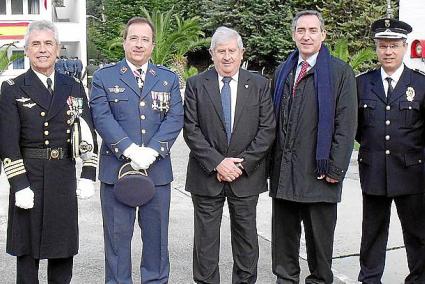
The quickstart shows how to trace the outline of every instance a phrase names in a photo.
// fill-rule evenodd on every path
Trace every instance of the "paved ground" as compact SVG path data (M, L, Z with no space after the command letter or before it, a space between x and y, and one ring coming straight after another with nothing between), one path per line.
M192 260L193 209L190 197L184 190L184 185L188 150L180 136L172 150L175 179L173 185L170 221L169 245L171 261L171 269L170 282L180 284L192 283ZM354 153L352 163L344 185L343 200L338 209L338 220L335 237L334 256L334 265L335 283L357 283L358 263L358 253L360 244L361 226L361 196L358 179L357 166ZM80 233L80 253L75 257L73 284L103 283L103 242L99 195L92 198L84 201L79 201L80 211L79 215ZM270 247L271 223L271 202L266 192L260 196L258 208L258 227L260 250L260 254L257 283L263 284L274 283L275 279L271 271L271 251ZM407 271L407 267L400 226L395 212L393 212L388 247L386 271L382 283L402 283ZM6 225L8 200L8 183L2 174L0 181L0 283L11 284L15 282L15 258L5 254ZM222 283L231 283L230 279L232 263L230 241L230 233L228 212L223 219L220 267ZM139 273L138 268L141 251L138 228L136 228L133 243L133 271L135 283L139 283ZM306 276L307 270L305 248L303 244L300 255L302 268L302 278ZM45 270L45 264L43 261L40 270L41 283L46 283Z

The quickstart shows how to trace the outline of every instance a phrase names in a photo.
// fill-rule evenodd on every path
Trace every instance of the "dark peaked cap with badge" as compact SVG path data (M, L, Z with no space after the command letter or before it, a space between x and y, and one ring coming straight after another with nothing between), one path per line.
M374 39L407 39L407 35L412 31L412 27L408 24L402 21L396 20L397 19L383 18L385 19L380 19L376 21L372 24L371 29Z

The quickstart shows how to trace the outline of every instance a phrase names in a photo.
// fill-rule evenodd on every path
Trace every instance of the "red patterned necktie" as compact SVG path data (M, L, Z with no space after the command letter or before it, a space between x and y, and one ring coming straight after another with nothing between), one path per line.
M298 85L302 78L306 75L308 67L309 67L309 63L307 61L303 61L302 64L300 72L298 76L294 85L292 95L295 96L295 91Z

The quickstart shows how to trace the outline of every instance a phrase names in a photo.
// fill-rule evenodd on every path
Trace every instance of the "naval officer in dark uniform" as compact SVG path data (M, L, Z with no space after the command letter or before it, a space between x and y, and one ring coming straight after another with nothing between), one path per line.
M29 59L31 67L28 71L14 79L3 82L1 87L0 106L0 154L10 187L6 252L17 257L17 283L38 283L39 259L48 259L48 283L70 283L72 274L73 257L78 251L78 225L77 196L84 198L94 195L94 187L97 159L96 155L84 155L84 159L80 182L77 188L75 161L71 152L71 130L77 110L91 128L92 141L96 141L85 91L81 83L54 70L55 59L59 53L59 43L57 30L50 21L36 21L31 23L25 36L25 52Z
M170 157L170 149L183 126L183 108L177 75L164 67L154 65L148 61L154 48L155 33L153 25L145 18L135 17L128 21L124 34L124 43L125 59L114 65L110 65L96 71L93 78L90 103L95 126L103 141L100 152L100 163L99 178L101 182L101 201L104 225L105 257L105 283L116 283L123 284L132 283L131 272L131 242L136 214L142 232L143 250L141 266L142 283L167 283L169 274L168 229L170 198L170 184L173 179ZM156 192L152 199L141 207L133 208L119 202L114 195L114 185L117 181L119 169L129 159L135 169L146 170L155 185Z
M360 254L360 271L358 280L364 283L380 283L384 269L392 200L395 204L402 228L410 274L405 278L405 283L425 283L425 209L424 205L425 177L424 155L425 143L425 75L409 68L403 64L403 57L408 49L407 35L413 29L406 23L392 19L381 19L373 23L372 28L376 46L376 51L381 67L357 77L359 109L359 119L356 140L361 144L358 156L361 186L363 193L363 213L362 236Z

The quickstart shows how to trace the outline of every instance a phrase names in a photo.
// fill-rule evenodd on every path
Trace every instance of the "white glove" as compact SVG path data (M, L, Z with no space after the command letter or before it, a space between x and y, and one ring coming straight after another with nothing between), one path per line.
M83 199L87 199L91 197L95 194L94 182L93 181L89 179L81 178L78 183L77 189L76 192L78 198Z
M124 155L131 159L131 165L134 169L138 170L143 169L148 169L151 164L155 161L159 154L157 151L151 148L147 147L143 147L137 146L135 144L131 144L124 152ZM135 145L136 146L134 148L133 145Z
M80 158L84 161L90 160L92 158L93 154L94 153L90 151L85 153L80 154Z
M15 195L15 205L23 209L29 209L33 208L34 204L34 192L29 188L31 187L27 187L23 189L16 192Z

